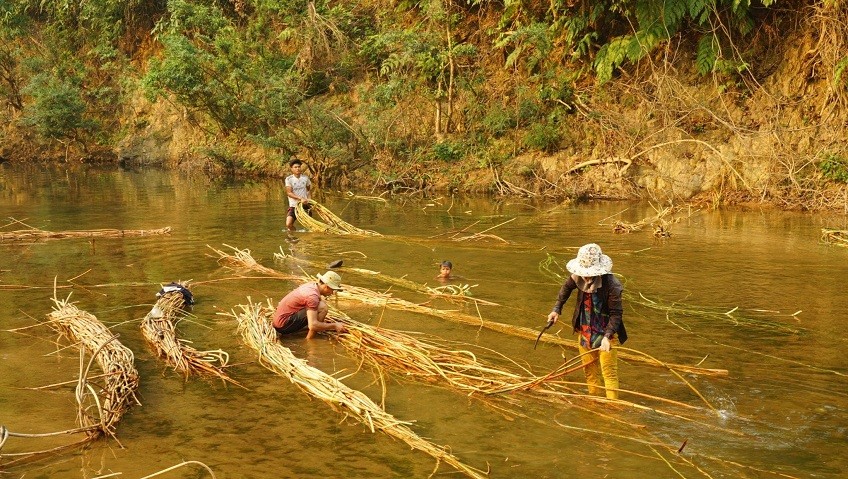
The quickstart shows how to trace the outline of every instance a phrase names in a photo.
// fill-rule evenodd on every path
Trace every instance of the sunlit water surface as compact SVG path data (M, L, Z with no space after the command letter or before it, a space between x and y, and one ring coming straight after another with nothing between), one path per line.
M474 296L500 304L477 308L435 301L432 305L539 330L555 299L560 284L539 268L551 254L561 266L584 243L597 241L612 258L626 288L625 319L631 340L625 345L666 362L729 370L728 377L683 376L719 411L714 414L690 388L663 368L621 361L622 388L696 406L700 411L682 410L696 422L635 408L574 400L580 407L518 395L509 412L435 382L425 383L388 373L384 393L378 374L325 337L308 343L300 336L285 343L299 357L367 394L398 419L414 421L412 431L451 450L464 463L490 471L491 477L603 477L614 478L699 477L845 477L848 391L845 327L848 302L848 249L819 243L821 227L845 228L845 218L756 210L699 211L673 225L671 239L656 240L649 230L616 236L610 224L618 218L632 223L655 213L650 204L596 203L567 206L519 199L394 197L385 202L350 198L346 192L322 191L320 201L351 224L383 233L383 238L284 232L285 199L281 181L212 181L166 172L32 169L0 164L0 232L25 229L22 223L48 231L173 228L169 236L0 242L0 330L0 351L0 424L17 433L53 432L74 427L76 410L72 385L37 390L26 389L74 380L79 373L79 354L42 322L51 309L51 297L68 298L109 326L134 353L140 376L139 402L124 417L112 439L11 470L13 477L141 477L185 461L203 461L219 478L314 477L427 477L436 465L430 457L342 415L258 364L256 353L241 342L234 319L223 314L248 301L277 301L296 284L219 266L212 249L247 248L262 265L301 275L300 266L273 261L280 250L321 265L343 258L342 281L422 304L429 298L344 269L353 266L435 287L439 261L450 259ZM502 368L517 369L507 358L541 375L575 354L573 349L542 343L534 351L532 341L424 315L341 300L336 304L356 320L398 330L419 331L453 342ZM139 321L150 310L161 283L190 279L197 302L191 319L180 323L180 335L198 349L221 349L230 353L230 373L244 388L178 374L157 359L140 334ZM0 453L32 451L68 442L11 437ZM625 393L621 398L662 411L676 411L677 406ZM208 477L194 465L171 477ZM569 331L556 327L549 332L570 338ZM459 240L481 231L494 236ZM454 472L442 464L437 474ZM674 452L686 440L680 458Z

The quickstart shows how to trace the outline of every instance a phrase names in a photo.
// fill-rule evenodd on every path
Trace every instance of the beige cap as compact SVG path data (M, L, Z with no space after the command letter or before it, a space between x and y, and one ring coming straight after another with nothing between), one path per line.
M334 290L340 291L343 290L341 283L341 278L339 274L333 271L327 271L322 275L320 274L316 277L329 287Z

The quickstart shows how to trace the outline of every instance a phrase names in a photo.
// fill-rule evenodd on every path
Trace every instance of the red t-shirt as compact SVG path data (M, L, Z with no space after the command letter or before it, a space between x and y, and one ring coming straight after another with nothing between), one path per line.
M321 300L321 296L317 283L313 282L301 285L286 295L279 303L273 317L273 326L278 328L282 326L289 317L300 310L306 308L306 309L317 310Z

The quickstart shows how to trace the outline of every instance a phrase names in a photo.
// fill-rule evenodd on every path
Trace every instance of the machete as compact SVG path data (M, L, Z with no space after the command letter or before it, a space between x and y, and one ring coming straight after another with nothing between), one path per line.
M544 327L540 332L534 344L534 350L535 350L537 346L540 339L545 331L551 327L554 324L554 320L550 319L549 319Z

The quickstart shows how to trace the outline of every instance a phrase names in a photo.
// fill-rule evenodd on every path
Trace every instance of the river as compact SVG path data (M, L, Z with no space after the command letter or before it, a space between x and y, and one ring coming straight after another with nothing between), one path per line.
M278 300L297 284L220 266L213 250L247 249L264 266L295 274L322 272L320 268L275 261L273 253L282 251L321 266L342 258L342 282L423 304L431 298L353 271L361 268L435 287L439 262L448 258L473 296L499 306L428 304L539 331L561 285L542 267L551 258L555 270L589 242L601 244L625 286L625 320L630 338L625 346L666 362L727 370L727 376L682 375L704 398L664 368L620 360L621 388L643 394L622 393L622 405L590 401L578 395L558 403L515 394L508 406L389 371L379 374L326 336L309 342L298 336L285 343L296 355L370 397L424 438L447 448L464 463L490 472L491 478L560 477L652 478L663 477L837 478L848 474L848 358L842 326L846 325L848 249L820 243L821 227L846 229L846 217L746 208L689 211L670 227L671 237L656 239L649 228L624 235L612 232L615 218L634 223L655 213L650 203L596 202L561 205L519 198L393 196L376 202L379 191L321 191L318 200L350 224L383 234L370 237L284 231L285 199L280 180L210 179L173 172L120 170L86 167L51 168L0 164L0 233L32 227L50 231L172 228L167 236L0 241L0 423L14 433L46 433L75 427L74 384L41 389L32 388L76 380L81 365L78 352L43 323L56 295L95 315L133 352L140 377L138 400L117 426L117 436L8 470L13 478L142 477L186 461L203 462L220 478L312 477L428 477L436 465L431 457L342 415L259 364L256 352L242 342L230 313L239 304ZM373 306L342 298L330 302L359 322L436 337L505 369L520 365L541 376L576 354L572 348L517 337L420 313ZM161 362L142 337L138 323L152 307L161 284L188 280L197 302L177 330L197 349L222 349L230 355L229 374L244 387L181 374ZM4 454L33 451L71 440L12 437L0 450ZM691 405L680 418L655 412L678 409L650 395ZM186 465L170 477L211 477L196 465ZM545 334L571 338L570 332L557 325ZM456 474L449 465L441 464L436 475Z

